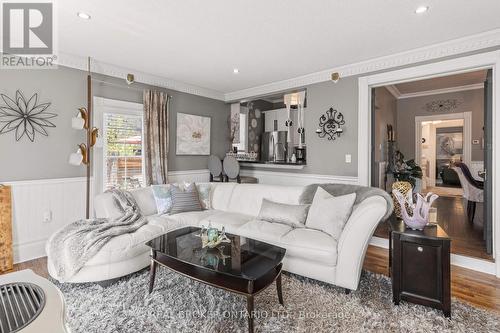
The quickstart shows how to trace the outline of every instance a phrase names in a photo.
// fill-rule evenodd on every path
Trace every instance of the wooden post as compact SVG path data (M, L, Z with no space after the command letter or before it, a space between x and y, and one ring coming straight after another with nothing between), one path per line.
M11 187L7 186L0 185L0 254L0 273L5 271L12 270L13 266L12 233L12 210Z

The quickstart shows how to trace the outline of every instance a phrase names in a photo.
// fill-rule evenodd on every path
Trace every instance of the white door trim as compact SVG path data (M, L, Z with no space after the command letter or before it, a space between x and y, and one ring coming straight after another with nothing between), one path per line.
M437 115L421 116L415 116L415 161L419 162L421 159L421 149L422 127L422 122L426 121L445 120L464 120L463 135L463 157L464 163L470 166L471 164L471 148L472 135L471 131L472 121L472 112L464 112L460 113L442 114ZM435 170L435 164L430 166L430 177L434 177L431 180L433 184L435 181L435 175L431 172ZM435 139L435 131L433 136ZM435 162L435 155L434 160Z
M493 68L493 101L492 105L493 129L492 133L493 147L493 169L497 169L500 164L500 115L498 115L498 104L500 100L500 51L494 51L480 54L467 56L399 70L362 77L358 79L358 108L358 177L360 185L369 185L371 168L371 88L393 84L454 74L489 68ZM498 174L492 174L490 178L492 182L492 201L493 235L494 239L493 246L493 258L500 258L500 178ZM496 260L496 276L500 278L500 260Z

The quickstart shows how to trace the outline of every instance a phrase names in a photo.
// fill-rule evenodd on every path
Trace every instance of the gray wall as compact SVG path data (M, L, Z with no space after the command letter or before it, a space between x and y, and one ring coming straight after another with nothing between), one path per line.
M357 131L358 127L357 123L358 111L358 77L348 77L341 80L337 83L330 81L307 86L307 106L305 109L305 139L307 150L307 165L301 170L268 169L268 170L280 172L320 174L343 176L357 176ZM334 141L331 141L326 138L319 138L315 132L318 127L320 116L326 112L331 107L343 113L346 124L343 127L344 133ZM345 163L345 154L351 154L352 163ZM275 104L274 108L281 105Z
M77 108L86 105L86 73L75 69L61 67L56 70L1 70L0 93L13 97L17 89L21 89L28 99L34 93L39 93L39 103L52 102L48 112L58 113L57 117L52 119L57 128L48 128L48 138L37 133L34 142L30 142L25 136L17 143L13 132L0 135L0 181L7 181L75 177L84 175L84 168L69 165L67 161L69 154L75 151L77 144L84 141L84 132L71 129L71 119L76 113ZM172 95L170 121L170 135L169 170L182 170L207 169L207 156L175 156L176 137L175 133L177 112L211 116L211 152L222 157L229 148L227 121L230 106L221 101L169 90L168 94ZM136 83L129 88L123 80L94 74L94 78L112 83L112 85L95 82L93 88L95 96L142 103L142 90L148 86Z
M424 109L425 104L437 100L458 99L463 102L456 108L449 112L442 112L447 114L451 113L472 112L472 140L476 139L481 141L483 136L484 116L484 93L483 89L477 89L466 91L402 99L397 100L397 119L398 129L396 134L399 148L404 155L406 159L415 158L415 116L424 116L440 114L441 113L429 112ZM474 161L482 161L485 156L480 144L476 145L471 145L471 159Z
M305 140L307 148L307 166L302 170L306 173L349 176L357 176L357 169L358 107L358 81L357 77L348 77L336 83L330 81L316 84L307 87L307 98L308 104L305 110ZM318 128L320 116L326 112L330 107L336 109L344 115L345 123L343 127L344 131L335 141L331 141L326 138L321 138L314 132ZM352 163L345 163L345 154L351 154L352 158Z

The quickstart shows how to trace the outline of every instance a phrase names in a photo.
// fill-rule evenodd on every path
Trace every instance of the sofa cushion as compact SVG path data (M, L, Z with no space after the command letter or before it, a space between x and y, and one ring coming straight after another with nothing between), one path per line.
M151 187L145 187L143 188L135 189L130 191L130 192L136 201L141 213L145 216L153 215L158 213L152 189Z
M225 210L250 215L257 216L259 213L263 199L266 199L281 203L290 204L299 204L299 199L304 187L302 186L285 186L275 185L253 184L237 184L234 188L230 197L229 204Z
M194 185L190 186L184 191L176 186L172 185L170 189L172 197L172 207L170 211L171 215L186 212L199 211L203 210L199 199L197 188Z
M248 222L243 225L237 230L237 234L246 237L266 242L270 242L279 245L281 237L287 233L292 230L292 227L283 224L267 222L268 221L256 220L255 219Z
M184 227L189 226L197 227L201 221L209 216L218 212L219 211L213 210L203 210L205 211L186 212L173 215L166 215L152 216L148 218L151 224L161 224L169 231L177 229Z
M196 183L196 187L198 191L199 199L201 205L203 209L211 209L212 207L212 195L213 187L214 189L213 183Z
M214 186L212 193L212 208L217 210L228 211L229 202L231 198L233 191L237 184L238 183L219 183Z
M352 193L336 197L330 194L322 188L318 187L308 214L306 224L307 227L323 231L333 237L334 239L339 240L343 229L352 211L353 205L356 197L356 193Z
M164 214L169 212L173 204L171 190L171 184L162 184L160 185L153 185L151 186L156 206L158 214Z
M304 227L310 205L293 205L275 202L267 199L263 199L258 217L260 220L264 220L269 222L285 224L295 228L302 228Z
M122 261L134 257L150 250L145 244L146 242L167 232L165 228L161 225L153 225L148 223L136 231L136 232L124 234L111 238L101 249L97 254L86 263L86 266L105 264Z
M114 198L113 194L109 193L110 192L106 192L97 195L94 200L94 204L95 216L98 218L102 218L115 219L121 217L123 214L123 212L115 202L115 198Z
M294 257L316 262L330 266L335 266L337 262L337 241L332 237L322 231L305 228L292 230L282 237L280 246L286 248L286 255L290 257Z
M247 222L256 218L253 216L237 213L217 211L217 212L200 221L199 226L203 225L207 227L210 223L214 227L215 227L221 230L223 226L228 233L238 234L238 229Z

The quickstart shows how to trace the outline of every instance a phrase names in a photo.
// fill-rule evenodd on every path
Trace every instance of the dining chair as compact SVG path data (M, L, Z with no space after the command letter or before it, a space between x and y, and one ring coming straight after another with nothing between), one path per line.
M240 176L240 166L238 160L233 156L225 156L223 163L223 168L226 182L234 180L238 183L258 183L258 179L254 177Z
M224 176L222 172L222 163L219 157L214 155L210 155L208 158L208 167L210 174L210 182L224 182Z
M484 203L484 182L474 179L467 165L461 162L458 162L453 165L453 169L457 174L461 184L463 191L463 197L468 200L467 207L467 214L470 222L473 222L474 220L476 208L476 203Z

